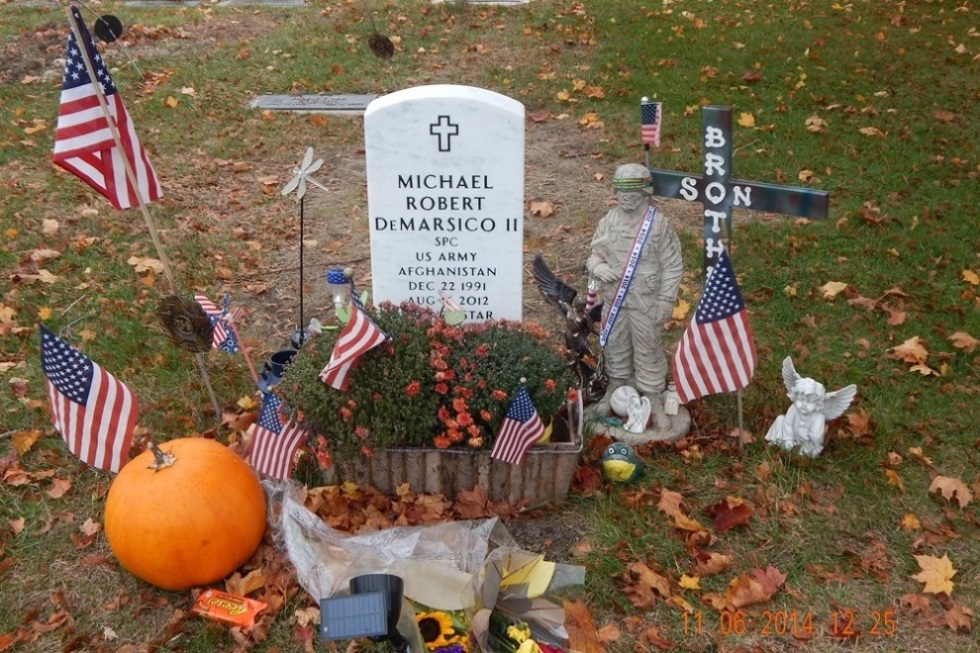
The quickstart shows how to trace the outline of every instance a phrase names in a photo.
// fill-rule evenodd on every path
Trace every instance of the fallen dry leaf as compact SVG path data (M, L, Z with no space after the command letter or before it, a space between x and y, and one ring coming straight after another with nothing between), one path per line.
M161 261L157 259L149 257L145 257L131 256L126 262L135 268L136 273L140 273L148 271L154 274L159 274L163 272L163 265Z
M605 653L605 649L599 638L593 618L582 601L565 601L563 605L565 618L565 626L568 636L570 650L582 653Z
M962 270L962 276L963 280L973 285L980 285L980 277L977 273L970 269Z
M628 566L625 573L627 584L625 590L634 606L641 609L648 609L654 606L658 596L666 600L670 595L670 584L667 578L640 562L634 562Z
M621 633L618 627L614 624L608 624L598 629L597 636L600 641L606 643L612 643L618 641L621 637Z
M754 115L750 113L743 112L739 114L737 121L737 125L744 127L754 127L756 123Z
M974 613L971 609L958 605L953 604L945 613L945 622L948 627L955 632L962 630L969 633L972 629L972 617Z
M848 287L848 284L841 282L831 281L820 287L822 294L825 299L833 299Z
M827 124L825 121L816 115L813 115L806 119L805 124L808 131L816 133L823 131Z
M937 476L933 480L929 488L929 493L939 491L946 500L950 501L954 501L962 508L969 504L972 500L973 496L967 485L958 479L942 476Z
M891 469L886 469L885 473L889 484L894 486L898 488L901 492L905 491L904 483L898 475L896 471Z
M529 210L531 214L536 217L549 217L555 214L555 209L553 203L546 201L532 201L530 204Z
M696 576L690 576L686 574L682 574L679 580L679 584L681 588L695 590L700 590L700 578Z
M950 596L954 585L951 579L957 573L947 555L940 559L930 555L915 555L914 557L917 561L922 571L911 577L925 584L923 592L935 594L943 593Z
M878 137L884 138L886 135L886 133L876 127L866 127L858 129L860 133L867 136Z
M968 353L972 353L980 342L978 339L963 331L958 331L949 336L948 338L957 349L962 349Z
M29 429L12 433L12 440L13 448L19 457L23 456L27 453L42 434L42 429Z
M917 336L913 336L905 341L900 345L891 348L888 357L909 363L918 364L925 363L928 353L921 338Z
M720 532L724 533L737 526L745 525L749 522L752 512L751 508L742 499L729 496L723 500L707 508L706 512L712 516L715 528Z
M692 569L692 574L696 576L708 576L720 573L732 567L735 561L729 556L722 554L702 551L694 556L694 565Z
M679 321L685 319L690 310L690 304L682 298L678 298L676 305L673 308L671 318Z

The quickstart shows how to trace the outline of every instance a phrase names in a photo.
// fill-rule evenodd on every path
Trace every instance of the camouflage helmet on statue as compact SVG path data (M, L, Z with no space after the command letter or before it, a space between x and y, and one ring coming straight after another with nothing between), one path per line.
M620 165L616 170L612 184L615 191L631 191L642 190L651 195L653 194L653 181L649 171L645 166L641 164L631 163Z

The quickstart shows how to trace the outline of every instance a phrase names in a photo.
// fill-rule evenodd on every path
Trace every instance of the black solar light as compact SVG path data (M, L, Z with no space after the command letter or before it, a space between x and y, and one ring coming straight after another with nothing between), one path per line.
M115 15L106 15L98 18L94 24L94 32L97 37L104 42L109 43L116 41L123 33L123 26L121 21Z
M400 577L388 574L367 574L350 579L350 596L331 597L321 600L321 639L326 640L342 640L365 637L377 642L388 641L395 653L411 653L408 641L396 628L400 615L403 592L403 582Z

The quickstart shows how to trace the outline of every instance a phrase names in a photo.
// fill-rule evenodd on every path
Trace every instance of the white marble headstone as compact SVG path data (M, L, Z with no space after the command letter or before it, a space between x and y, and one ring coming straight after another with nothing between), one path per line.
M439 310L442 297L460 305L468 322L492 319L522 319L523 266L524 108L520 102L484 89L453 85L432 85L405 89L372 101L365 111L365 138L374 303L410 301Z

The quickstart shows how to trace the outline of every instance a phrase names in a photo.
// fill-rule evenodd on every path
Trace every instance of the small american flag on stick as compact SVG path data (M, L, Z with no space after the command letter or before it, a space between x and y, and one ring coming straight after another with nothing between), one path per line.
M127 386L41 325L41 364L51 405L53 424L62 436L71 452L86 464L116 473L128 460L138 409L138 399Z
M515 396L511 403L491 452L492 458L513 464L522 464L528 449L540 439L544 432L544 426L533 404L522 379L521 383Z
M338 390L346 390L348 386L348 376L350 371L364 353L386 341L388 337L366 314L352 299L350 318L335 344L330 360L319 376L323 382Z
M660 130L662 111L662 103L658 102L648 102L645 97L641 102L640 106L641 128L641 136L642 142L646 145L660 146Z
M247 429L252 438L249 450L248 460L256 471L280 480L287 480L290 476L294 457L306 438L306 432L294 423L284 421L281 411L281 400L277 395L270 393L262 393L262 404L258 419Z
M139 140L130 117L112 80L107 66L99 54L77 8L71 6L71 19L77 27L82 43L76 39L74 29L69 33L53 156L55 163L78 177L106 198L118 209L128 209L140 203L140 195L145 203L161 198L162 193L157 177ZM128 159L136 179L137 188L128 182L124 158ZM95 86L86 66L86 54L94 70L99 88ZM112 124L107 119L100 102L100 93L104 98ZM122 147L117 146L113 133L113 127L118 133Z
M222 308L220 308L203 295L197 293L194 298L201 306L211 322L213 330L212 348L219 349L228 353L235 353L239 351L238 340L233 326L241 317L243 313L239 308L230 311L230 295L226 293L222 301Z
M753 375L757 357L753 336L727 251L722 251L717 263L708 274L703 294L699 302L693 319L683 335L673 359L675 383L679 397L684 403L708 394L737 391L747 386Z

